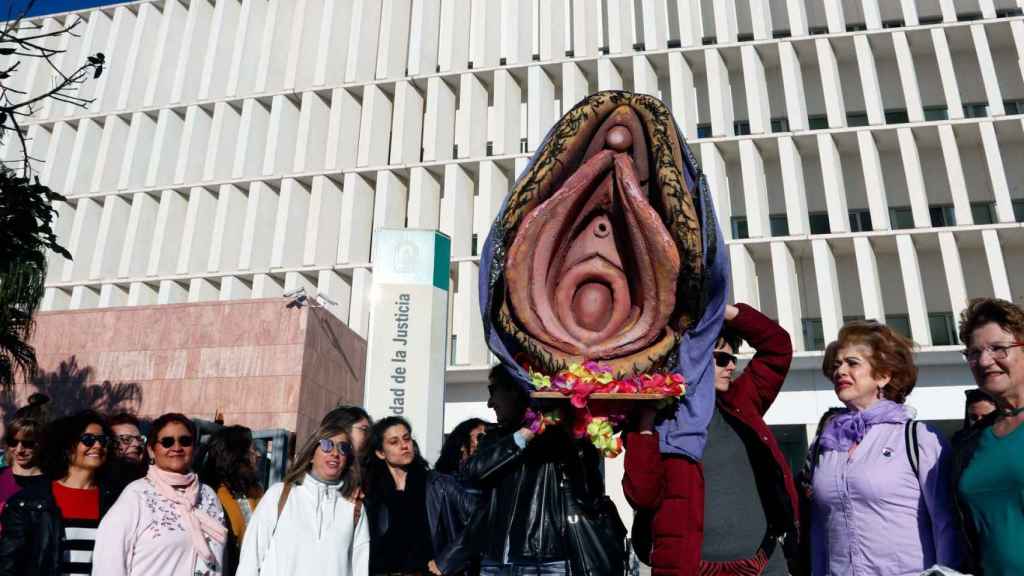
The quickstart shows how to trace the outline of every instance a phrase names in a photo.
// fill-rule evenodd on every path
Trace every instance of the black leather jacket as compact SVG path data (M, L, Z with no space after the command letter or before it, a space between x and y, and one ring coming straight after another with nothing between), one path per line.
M389 503L396 495L394 482L386 470L367 491L364 501L364 510L367 515L370 538L370 573L385 573L411 571L425 572L433 552L426 505L426 486L433 473L424 467L410 468L406 481L405 494L410 500L405 503L414 509L393 509ZM396 521L399 516L407 522L403 526L407 532L397 532Z
M435 471L428 473L426 493L427 516L433 542L434 560L443 574L458 574L467 569L472 555L466 545L466 529L477 506L480 496L480 490L472 487L459 475L442 474Z
M0 576L58 576L63 551L64 529L60 512L52 493L52 485L48 482L26 488L14 495L5 505L0 522L3 531L0 540ZM104 515L116 499L116 491L105 485L100 485L100 518Z
M588 440L576 440L560 425L533 439L525 449L520 449L514 440L513 431L496 429L481 437L478 452L465 464L464 473L468 480L480 486L483 492L469 529L471 549L480 554L484 560L502 563L519 562L541 562L566 560L568 552L564 539L565 525L564 521L565 501L570 493L563 480L563 472L577 498L593 500L604 493L600 454Z

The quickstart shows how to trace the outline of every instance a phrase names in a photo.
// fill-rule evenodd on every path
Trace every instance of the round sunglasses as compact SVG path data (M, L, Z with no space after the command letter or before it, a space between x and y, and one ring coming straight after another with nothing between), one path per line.
M182 447L187 448L193 446L194 442L194 438L190 435L184 435L176 438L172 436L168 436L160 438L157 443L166 449L172 448L176 443Z
M335 442L327 438L323 438L319 440L319 449L327 455L336 449L342 455L346 457L350 457L352 453L352 444L346 441L341 441Z

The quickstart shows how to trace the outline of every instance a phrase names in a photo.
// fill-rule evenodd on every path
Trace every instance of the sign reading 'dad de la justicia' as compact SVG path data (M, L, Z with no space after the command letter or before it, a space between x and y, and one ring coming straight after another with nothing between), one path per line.
M390 410L393 415L404 415L405 397L405 388L407 377L407 370L409 338L409 322L412 298L409 293L399 293L394 303L393 338L392 336L393 352L390 361L392 386L390 390L392 395Z
M450 242L447 236L432 230L386 229L379 231L375 240L365 390L366 409L377 418L387 415L401 416L409 420L425 457L431 459L439 454L443 431L444 381L447 335L447 318Z

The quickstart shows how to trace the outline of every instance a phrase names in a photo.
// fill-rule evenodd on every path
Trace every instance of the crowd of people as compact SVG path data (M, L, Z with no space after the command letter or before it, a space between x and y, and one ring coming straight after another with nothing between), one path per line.
M709 424L705 458L700 462L659 452L655 412L644 410L627 436L624 490L638 513L633 528L634 544L658 574L703 575L809 574L816 576L857 574L911 576L933 571L1006 576L1024 574L1024 554L1019 545L1024 534L1024 435L1015 433L1024 417L1024 310L1009 301L986 298L972 300L960 318L959 337L965 347L963 355L977 386L967 391L964 425L950 444L937 429L915 419L915 411L904 403L918 381L912 341L876 321L849 321L826 348L821 368L842 405L824 414L799 474L794 478L762 418L783 385L793 354L790 338L777 324L746 305L726 306L724 326L714 353L717 408ZM756 351L741 375L735 378L736 350L743 339Z
M297 447L281 483L263 487L253 431L241 426L220 427L201 445L196 423L180 413L158 416L143 436L141 423L129 413L106 416L87 411L48 421L44 398L35 397L6 423L4 437L6 466L0 472L0 576L32 576L78 574L149 576L338 574L369 575L479 574L497 576L622 573L618 516L607 506L600 454L589 441L576 438L570 418L538 428L536 415L558 404L538 405L501 364L489 374L489 402L498 423L469 419L453 429L433 467L422 457L409 421L391 416L376 421L359 406L339 406L324 416L318 428ZM1024 310L1007 300L977 299L962 314L959 329L965 360L978 386L967 391L964 428L949 442L905 404L917 381L913 342L874 320L849 322L826 349L821 367L842 406L824 414L801 471L795 476L763 417L784 385L793 355L792 339L777 323L747 305L727 306L714 357L716 407L708 424L705 453L701 461L660 451L658 425L668 415L644 402L626 425L624 491L636 512L631 537L636 554L659 575L915 575L936 566L989 576L1024 575L1024 458L1024 435L1015 433L1024 419ZM744 340L756 353L737 375L737 354Z
M150 576L257 574L460 574L474 567L465 532L481 492L464 477L464 463L474 454L488 422L474 418L461 423L449 436L433 469L420 454L407 421L392 416L376 422L359 406L340 406L325 415L318 429L297 449L282 481L265 490L260 481L259 455L251 429L236 425L219 428L200 448L197 425L183 414L167 413L155 419L144 437L139 420L127 413L104 417L90 410L49 421L41 394L16 413L5 427L5 466L0 472L0 576L23 576L79 574Z

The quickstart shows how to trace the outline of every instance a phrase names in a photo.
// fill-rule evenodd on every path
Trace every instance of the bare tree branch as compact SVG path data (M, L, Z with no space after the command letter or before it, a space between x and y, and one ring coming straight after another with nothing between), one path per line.
M20 164L21 173L26 177L30 176L38 159L30 155L24 122L29 121L40 103L48 100L84 108L88 107L95 99L78 96L79 89L87 80L99 78L105 67L105 57L103 52L85 56L85 63L74 63L77 67L67 74L54 58L67 53L66 49L50 48L47 44L65 35L78 38L77 29L85 20L78 16L70 18L54 30L39 32L44 28L25 19L36 0L28 0L15 18L10 17L14 6L9 6L8 20L0 29L0 56L9 56L13 60L0 69L0 144L11 132L16 133L21 150L20 159L10 162ZM50 88L38 93L33 93L34 86L18 86L14 84L15 74L23 70L22 62L27 59L35 59L46 63L52 82Z
M29 154L29 148L26 139L26 135L19 124L15 115L9 115L5 122L9 121L13 130L17 135L20 145L22 153L22 172L28 177L32 159Z

